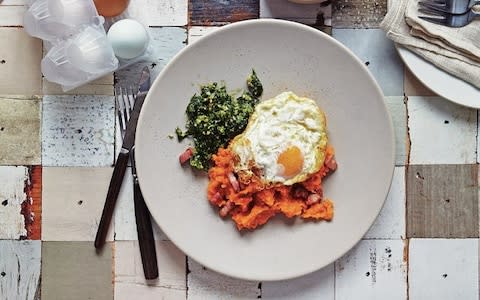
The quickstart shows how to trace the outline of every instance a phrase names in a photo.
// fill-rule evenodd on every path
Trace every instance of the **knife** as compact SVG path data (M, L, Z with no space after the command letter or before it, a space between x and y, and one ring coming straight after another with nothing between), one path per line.
M123 179L131 151L134 145L136 129L140 112L146 96L151 84L150 79L150 73L147 66L142 71L139 83L139 91L137 95L133 110L130 116L125 133L122 146L115 165L109 186L106 199L102 213L94 244L98 250L104 246L110 223Z
M145 278L148 280L154 279L158 277L158 269L156 251L150 212L147 207L140 189L139 183L136 171L135 156L135 147L133 147L131 151L132 174L133 180L134 204L137 232L138 239L144 274Z

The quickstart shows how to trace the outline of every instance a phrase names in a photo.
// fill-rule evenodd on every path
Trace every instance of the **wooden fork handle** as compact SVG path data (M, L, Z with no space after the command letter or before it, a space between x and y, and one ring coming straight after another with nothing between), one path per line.
M113 214L115 206L122 183L127 166L129 158L128 152L120 152L117 159L113 172L107 194L106 199L102 213L96 236L94 244L97 249L102 248L105 243L106 238Z
M150 213L144 201L137 178L134 176L134 204L138 238L144 273L146 279L154 279L158 277L158 269L156 252Z

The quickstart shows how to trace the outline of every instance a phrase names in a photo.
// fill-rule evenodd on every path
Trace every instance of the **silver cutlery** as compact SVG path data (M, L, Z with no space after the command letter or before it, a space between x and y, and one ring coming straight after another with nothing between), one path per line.
M466 13L471 10L473 6L480 4L480 0L422 0L424 1L419 1L419 5L424 8L429 9L436 11L448 13L453 14L462 14Z
M123 138L122 146L115 165L108 190L106 199L96 236L94 246L98 249L102 248L104 244L115 206L122 183L129 159L132 161L132 174L134 178L134 194L135 212L140 250L146 279L153 279L158 277L158 271L156 255L150 216L149 212L143 200L139 186L136 174L134 151L134 147L136 128L140 112L151 83L149 70L146 66L142 71L139 83L139 88L136 94L130 88L130 93L125 89L120 88L115 90L115 95L118 105L118 115Z
M424 8L420 8L419 12L427 15L418 16L422 19L428 21L432 23L438 24L450 27L462 27L467 25L475 19L480 16L480 13L471 10L466 13L462 14L452 14Z
M154 279L158 277L158 270L156 252L150 213L145 203L141 192L137 175L135 160L135 146L133 146L130 152L131 169L133 180L134 207L138 239L144 273L146 279ZM135 88L117 88L115 91L115 99L117 103L118 111L117 115L119 120L119 125L121 133L121 137L124 138L127 127L127 123L133 111L134 104L136 100L137 96L134 92Z

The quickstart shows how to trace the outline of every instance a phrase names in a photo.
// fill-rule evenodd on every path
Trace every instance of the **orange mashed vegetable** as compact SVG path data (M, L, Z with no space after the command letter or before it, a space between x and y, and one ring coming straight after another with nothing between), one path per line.
M304 219L323 220L330 221L333 217L333 202L327 198L311 203L300 197L296 197L292 189L301 187L310 193L322 195L322 180L331 170L325 165L316 173L312 174L306 181L289 186L280 184L272 186L266 186L255 176L251 177L247 183L239 182L240 188L235 189L229 178L234 171L234 154L228 149L220 148L213 158L214 166L208 171L209 179L207 195L211 204L220 208L220 215L225 216L230 215L239 230L248 229L254 229L264 224L276 214L281 213L289 218L298 216ZM326 152L325 162L332 160L334 155L334 149L328 145Z

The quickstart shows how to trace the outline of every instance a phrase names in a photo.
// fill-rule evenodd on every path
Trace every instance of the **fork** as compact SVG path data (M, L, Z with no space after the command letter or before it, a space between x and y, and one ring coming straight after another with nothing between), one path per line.
M427 14L429 16L418 16L422 19L433 23L455 28L460 27L466 26L479 16L480 16L480 13L478 13L473 10L471 10L463 14L452 14L438 11L424 8L419 8L419 12Z
M154 279L158 277L158 270L155 243L153 235L150 212L149 212L140 189L136 171L135 158L135 145L130 152L131 169L133 180L134 206L138 239L141 255L145 278L148 279ZM136 92L136 89L132 87L126 88L117 87L115 90L115 98L117 105L117 111L122 139L124 136L129 118L134 106Z
M480 0L422 0L424 1L419 1L419 5L425 8L437 11L442 12L453 14L463 14L469 11L474 5L480 4Z

